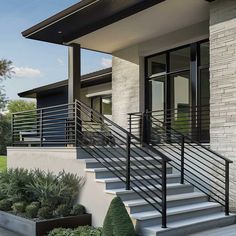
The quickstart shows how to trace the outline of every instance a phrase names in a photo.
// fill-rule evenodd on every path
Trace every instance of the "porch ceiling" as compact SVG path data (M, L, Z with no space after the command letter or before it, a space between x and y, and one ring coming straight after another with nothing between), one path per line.
M112 53L119 50L142 42L177 30L209 19L209 3L204 0L181 0L175 1L171 0L167 0L163 2L126 18L90 33L71 41L71 43L77 43L81 45L81 47L89 49L108 53Z

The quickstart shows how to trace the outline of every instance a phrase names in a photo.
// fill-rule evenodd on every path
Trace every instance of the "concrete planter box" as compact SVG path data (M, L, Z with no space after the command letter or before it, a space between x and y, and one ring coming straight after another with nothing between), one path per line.
M91 214L86 214L78 216L72 216L68 217L37 221L30 220L22 217L11 214L6 212L0 211L0 227L2 227L9 230L25 236L42 236L46 235L49 231L55 228L61 227L68 228L75 228L79 226L90 225L91 225Z

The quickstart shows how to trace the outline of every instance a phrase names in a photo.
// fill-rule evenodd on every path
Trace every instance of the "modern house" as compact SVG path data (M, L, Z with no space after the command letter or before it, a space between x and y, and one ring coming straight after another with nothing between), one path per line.
M38 110L13 114L13 146L8 148L8 167L38 168L57 172L63 169L84 176L87 180L78 200L93 214L93 224L97 226L101 225L111 200L115 196L121 197L134 223L139 235L187 235L205 230L236 223L235 215L230 213L235 210L236 196L235 174L236 168L233 162L236 157L236 110L236 2L232 0L106 0L84 0L23 32L24 37L31 39L67 46L69 51L68 59L69 69L68 81L25 92L21 96L38 97ZM112 67L111 82L106 80L102 87L108 82L106 89L98 91L100 85L96 79L90 78L91 83L87 86L85 77L81 76L81 48L112 54ZM107 117L102 108L103 99L99 95L109 95L113 97L104 97L104 104L112 104L112 117ZM99 109L92 103L93 99L85 101L90 97L99 97ZM45 96L53 96L40 103ZM94 86L94 91L87 91Z

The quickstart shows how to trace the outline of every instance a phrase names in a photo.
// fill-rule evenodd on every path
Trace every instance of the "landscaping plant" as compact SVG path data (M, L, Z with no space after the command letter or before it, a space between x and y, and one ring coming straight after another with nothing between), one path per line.
M63 171L56 175L50 172L46 172L38 170L32 171L21 169L11 169L0 172L0 210L7 211L11 211L15 214L20 214L21 216L25 216L29 218L34 218L47 219L55 217L62 217L72 215L85 214L85 208L80 205L75 205L79 191L84 184L84 180L76 175L66 173Z
M102 230L101 228L97 228L90 226L81 226L76 229L70 229L58 228L51 231L48 236L101 236L102 234Z
M103 227L102 236L136 236L135 230L132 222L121 199L119 197L115 197L112 201L109 208L106 216L104 222Z

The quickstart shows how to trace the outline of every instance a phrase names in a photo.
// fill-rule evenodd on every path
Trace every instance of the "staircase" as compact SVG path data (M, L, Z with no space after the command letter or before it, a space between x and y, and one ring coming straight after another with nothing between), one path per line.
M103 186L104 194L108 196L119 196L123 201L139 235L143 236L166 235L182 236L218 227L226 226L236 222L235 215L229 214L229 166L231 161L188 137L168 127L162 122L150 114L144 118L148 124L145 128L152 127L157 138L150 144L137 137L79 101L75 101L75 103L40 109L33 111L13 114L13 139L14 145L28 145L51 146L72 145L78 147L79 151L78 156L85 165L87 175L93 175L97 185ZM143 115L135 114L135 118L138 122ZM32 138L21 137L27 133ZM23 125L26 118L30 125Z
M80 156L83 158L86 163L86 173L94 173L96 183L104 186L104 193L113 196L118 196L122 199L139 235L144 236L154 236L158 235L169 236L183 236L202 231L225 226L230 225L236 222L236 219L234 215L225 216L224 208L218 203L209 201L209 199L207 195L197 190L189 183L180 184L180 174L172 169L174 168L167 165L167 228L162 228L161 214L135 192L132 190L126 190L126 186L124 182L117 177L108 170L102 164L91 157L90 155L83 151ZM142 176L142 170L136 174L145 185L146 183L144 179L148 179L148 176ZM144 161L142 168L148 170L147 166ZM104 147L102 151L107 151ZM145 157L147 160L150 159L149 157ZM152 159L153 164L158 165L156 164Z

